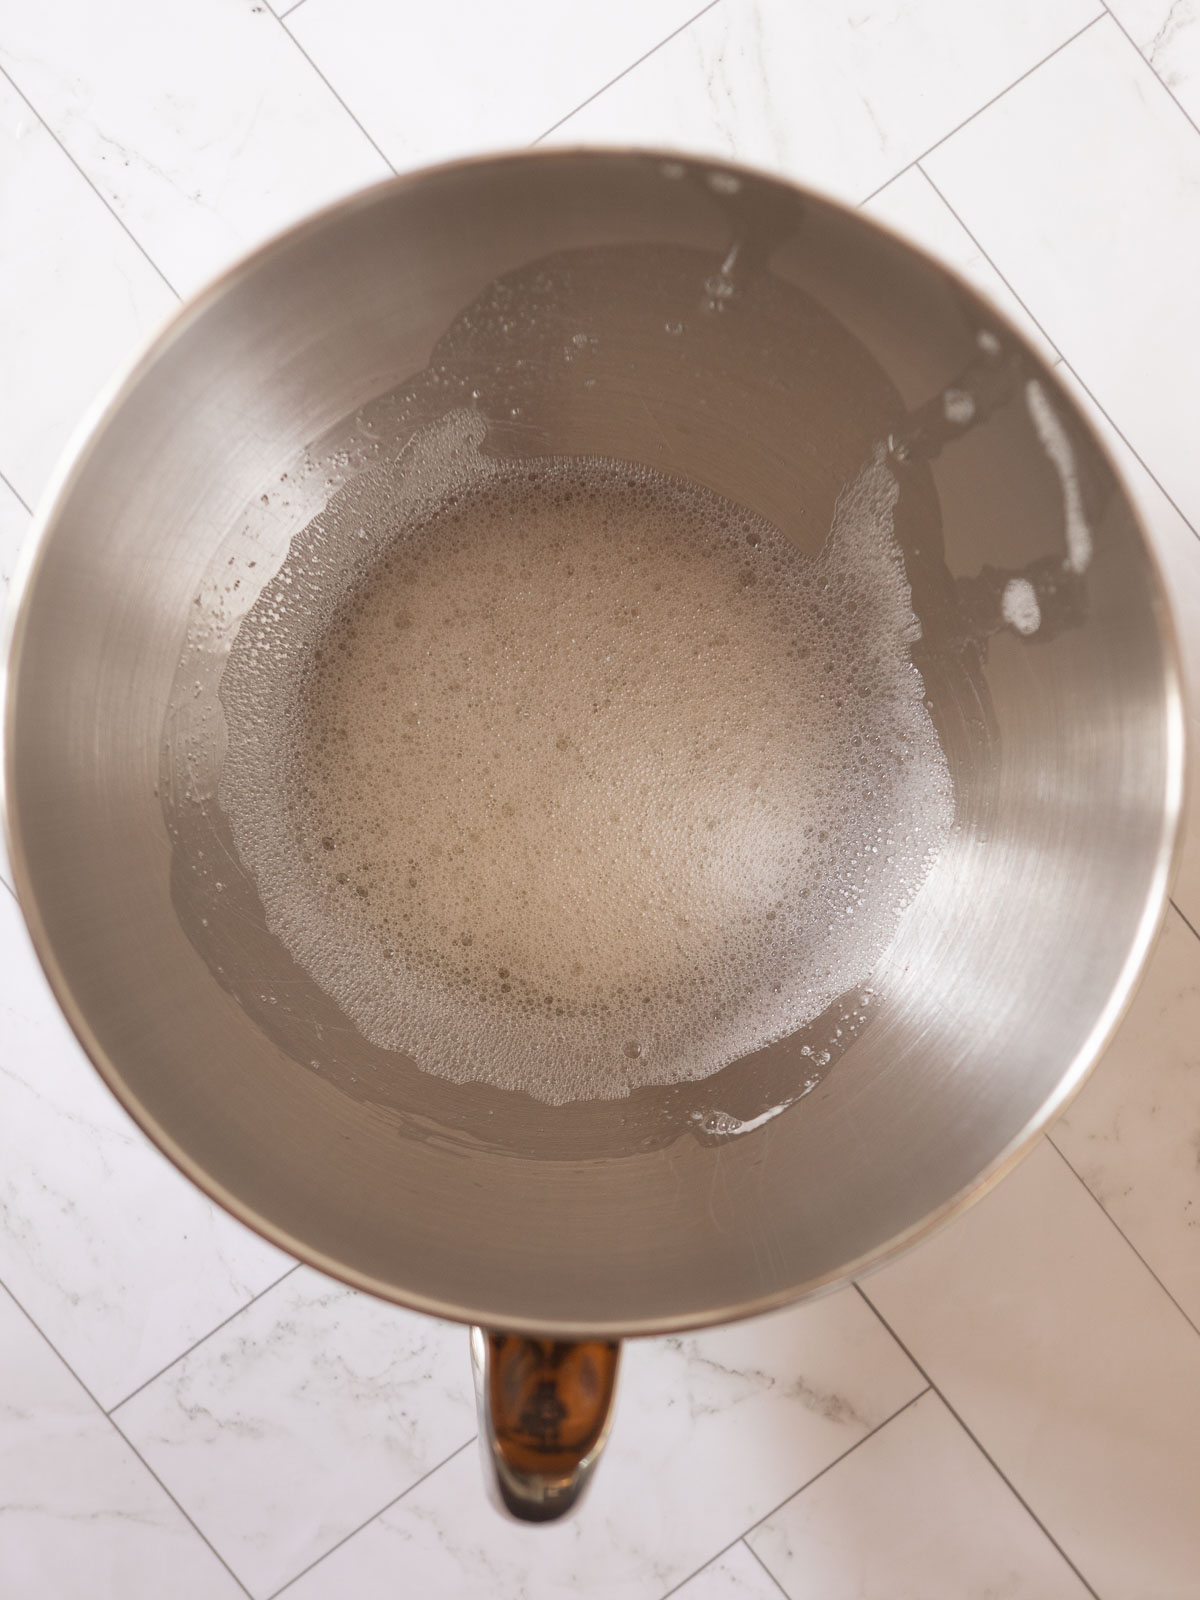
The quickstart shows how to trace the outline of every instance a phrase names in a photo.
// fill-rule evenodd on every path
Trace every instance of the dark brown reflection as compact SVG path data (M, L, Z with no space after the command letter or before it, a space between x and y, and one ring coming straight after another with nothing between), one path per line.
M563 1474L571 1472L602 1438L616 1381L619 1345L611 1341L569 1342L531 1339L493 1333L489 1335L489 1397L496 1448L510 1467L521 1473Z

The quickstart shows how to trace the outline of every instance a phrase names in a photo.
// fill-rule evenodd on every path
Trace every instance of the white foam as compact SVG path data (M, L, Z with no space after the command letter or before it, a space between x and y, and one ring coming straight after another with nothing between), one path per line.
M965 427L973 421L976 413L976 403L972 394L967 390L950 387L943 393L943 409L946 420L954 425Z
M1085 513L1074 451L1066 431L1038 381L1030 379L1025 388L1027 408L1042 445L1059 477L1063 499L1067 553L1067 566L1077 574L1084 574L1091 561L1093 549L1092 534Z
M1040 607L1034 587L1027 579L1016 577L1008 581L1002 594L1001 607L1003 617L1016 631L1024 635L1031 635L1037 631L1041 623Z
M425 433L394 473L333 504L302 534L242 626L221 686L229 740L220 792L239 852L255 874L271 928L369 1039L455 1081L482 1079L556 1103L700 1077L803 1025L870 973L949 832L953 807L949 778L909 649L918 632L890 522L898 487L881 451L842 495L824 552L810 559L765 522L707 492L626 463L598 460L496 462L479 453L479 423L461 415Z

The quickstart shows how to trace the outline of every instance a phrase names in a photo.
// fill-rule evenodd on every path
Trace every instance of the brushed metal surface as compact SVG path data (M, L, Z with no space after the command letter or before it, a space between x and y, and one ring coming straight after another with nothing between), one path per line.
M1129 503L1104 452L1060 385L1003 319L945 270L856 213L744 170L639 152L552 151L455 164L368 190L315 217L238 265L184 309L108 399L45 510L12 620L6 680L5 813L18 895L57 996L100 1073L149 1134L203 1189L284 1248L357 1286L435 1314L546 1338L617 1336L708 1324L778 1305L862 1270L962 1205L1012 1164L1081 1081L1122 1010L1163 908L1182 792L1179 673L1161 584ZM273 939L214 798L222 747L219 668L239 621L308 517L451 403L475 408L497 454L600 453L645 462L742 502L815 551L842 486L888 441L901 487L896 526L923 631L916 653L955 780L958 827L874 978L870 1021L847 1043L832 1017L700 1085L563 1109L431 1077L363 1041ZM1095 556L1083 576L1066 574L1063 488L1028 412L1029 381L1038 381L1070 439ZM795 1094L823 1040L837 1057L814 1092L737 1138L704 1132L706 1107L750 1119ZM1042 585L1044 628L1027 640L1002 623L1002 585L1022 572ZM949 423L946 390L971 395L972 424Z

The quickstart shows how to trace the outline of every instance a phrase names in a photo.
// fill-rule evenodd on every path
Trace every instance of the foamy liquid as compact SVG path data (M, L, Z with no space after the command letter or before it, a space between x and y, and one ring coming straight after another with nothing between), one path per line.
M241 628L222 685L229 740L221 791L239 853L254 873L272 930L373 1044L410 1053L422 1068L456 1081L483 1080L551 1102L625 1095L634 1086L698 1079L810 1021L873 968L946 837L953 813L950 780L909 651L916 630L890 520L897 486L881 456L843 496L823 554L807 558L768 524L706 491L618 461L577 459L498 464L477 452L477 425L460 417L428 433L376 498L329 512L303 534Z

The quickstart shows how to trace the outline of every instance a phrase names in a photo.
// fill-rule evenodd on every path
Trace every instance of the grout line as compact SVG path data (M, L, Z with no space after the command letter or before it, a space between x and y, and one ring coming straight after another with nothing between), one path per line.
M1104 10L1143 62L1154 75L1162 87L1194 130L1200 134L1200 126L1188 110L1178 98L1170 85L1158 70L1150 56L1141 48L1117 15L1112 12L1107 0L1101 0Z
M83 1391L103 1415L107 1415L97 1398L28 1310L3 1280L0 1280L0 1288L13 1302Z
M1038 61L1023 71L1003 89L991 97L958 124L940 137L905 166L895 173L857 204L864 205L874 198L887 186L926 158L1014 89L1018 85L1072 44L1104 18L1106 13L1102 10L1087 23L1056 46Z
M675 38L693 25L699 18L715 8L722 0L709 0L709 3L664 37L630 64L546 129L532 141L533 146L540 143L586 106L591 103Z
M0 1282L0 1287L30 1324L109 1425L121 1441L132 1453L229 1575L248 1600L253 1600L250 1592L175 1496L116 1422L104 1409L95 1395L28 1311L6 1285Z
M150 1377L112 1406L107 1413L111 1418L114 1413L185 1359L227 1325L298 1270L302 1263L297 1261L278 1278L250 1298Z
M28 503L16 488L9 478L0 470L0 481L12 494L29 515L33 515L32 509Z
M915 165L938 197L951 213L975 246L1053 349L1057 351L1059 362L1070 365L1043 323L1026 303L1024 299L986 250L982 243L955 208L922 163L926 159L922 156Z
M1099 1595L1029 1503L1004 1472L976 1434L966 1423L958 1411L868 1296L860 1284L856 1280L852 1285L884 1328L891 1336L926 1380L930 1387L990 1464L1018 1501L1079 1580L1093 1600L1101 1600Z
M916 159L921 161L1006 96L1016 87L1070 46L1103 19L1107 13L1102 9L1091 20L1065 39L1036 63L1024 71L1001 91L986 101L956 127L938 139Z
M741 1542L758 1565L768 1577L773 1585L784 1596L784 1600L792 1600L786 1589L754 1548L743 1538Z
M75 158L34 104L4 67L0 65L0 76L6 80L32 113L40 125L102 203L153 269L156 274L177 300L181 299L179 292L165 274L113 205Z
M187 1522L224 1568L248 1600L254 1600L249 1590L191 1516L150 1465L139 1449L110 1416L109 1421L120 1438L176 1507Z
M1184 913L1175 900L1171 897L1169 904L1192 934L1200 940L1200 931L1196 927Z
M732 1539L723 1547L709 1555L701 1565L688 1573L658 1599L667 1600L701 1572L721 1558L738 1543L779 1512L782 1508L826 1474L873 1436L891 1423L931 1389L932 1385L926 1375L922 1374L926 1381L926 1386L813 1475L797 1488L793 1490L755 1522Z
M290 1578L266 1599L274 1600L325 1560L338 1549L383 1515L427 1479L476 1442L478 1435L472 1435L469 1439L415 1480L390 1501L345 1535L313 1561Z
M1200 1328L1181 1304L1112 1214L1091 1188L1054 1139L1052 1134L1046 1134L1046 1140L1115 1230L1194 1331L1200 1335Z
M851 203L860 208L865 207L899 179L915 169L919 170L919 164L924 155L930 153L926 151L919 157L915 158L891 175L862 199Z
M783 1501L749 1527L743 1531L742 1538L754 1531L798 1495L804 1492L837 1466L869 1439L888 1426L924 1396L933 1386L926 1373L920 1372L925 1379L926 1387L920 1390L856 1442L823 1467Z
M1194 537L1200 538L1198 530L1131 441L1071 362L1060 350L1057 365L1063 365L1136 460ZM1040 319L1036 315L927 171L920 167L923 175L1008 290L1053 348L1059 349Z
M281 12L276 13L278 20L282 21L296 10L304 3L304 0L294 0L294 3L285 10Z
M20 903L14 887L4 875L0 875L0 885L10 893L19 907Z
M297 5L290 8L288 12L275 17L287 37L304 58L310 67L350 118L393 175L397 174L397 169L357 116L292 32L286 28L284 18L301 5L304 0L297 0Z

